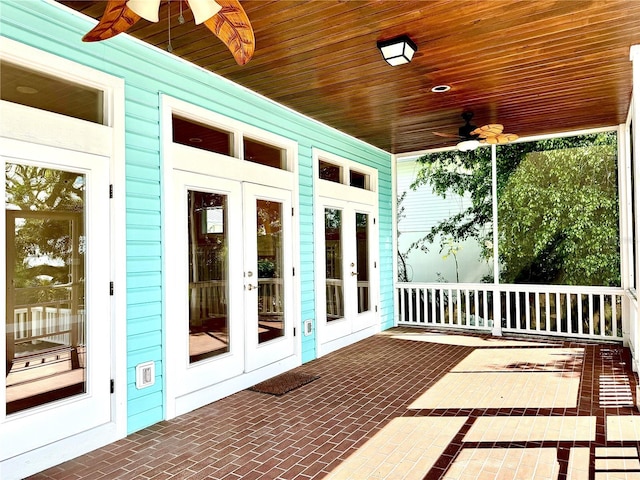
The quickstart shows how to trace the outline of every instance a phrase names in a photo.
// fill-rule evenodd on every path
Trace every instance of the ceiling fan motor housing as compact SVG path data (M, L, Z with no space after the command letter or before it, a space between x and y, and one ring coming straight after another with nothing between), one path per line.
M475 130L477 126L470 123L473 117L473 112L464 112L462 115L463 120L465 121L465 125L459 127L459 134L460 138L467 140L474 140L478 138L478 135L472 135L471 132Z

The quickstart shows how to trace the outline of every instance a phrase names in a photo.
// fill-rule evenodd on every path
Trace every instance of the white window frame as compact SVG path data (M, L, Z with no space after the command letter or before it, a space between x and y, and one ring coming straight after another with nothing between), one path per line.
M111 422L102 427L84 432L19 455L0 463L0 478L5 470L13 475L27 476L125 437L127 432L126 274L125 209L125 94L124 81L116 77L5 37L0 37L0 58L12 63L78 84L104 91L104 124L86 122L86 129L107 131L109 140L98 144L85 143L82 135L70 134L69 127L80 120L0 100L0 136L32 143L110 157L110 183L115 186L113 197L110 201L110 220L111 278L116 288L111 300L112 320L111 370L114 381L114 392L111 396ZM51 128L44 129L32 120L35 114L49 116ZM5 291L5 274L0 279L0 290ZM6 348L4 335L0 337L0 349Z

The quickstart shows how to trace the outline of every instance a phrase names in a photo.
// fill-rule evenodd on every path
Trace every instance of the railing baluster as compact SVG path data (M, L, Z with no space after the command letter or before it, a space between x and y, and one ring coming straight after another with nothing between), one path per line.
M574 331L573 325L573 321L571 313L571 309L572 295L569 293L567 293L566 298L567 323L568 327L568 333L572 334L575 333L579 333Z
M549 292L545 292L545 331L550 332L551 315L550 310L550 297Z
M606 316L606 312L604 300L604 295L600 293L600 304L599 308L600 324L600 335L605 336L607 336L606 326L605 324Z
M595 327L593 319L593 297L594 296L589 293L587 295L589 299L589 335L593 335L595 331Z
M525 314L526 324L525 322L526 328L525 326L526 331L530 331L531 329L531 316L530 312L531 310L530 293L528 292L524 292L526 301L525 304Z
M456 321L457 326L463 326L461 311L462 307L462 290L458 289L456 290L457 294L456 311L457 316Z
M408 308L409 323L414 323L414 314L413 316L415 302L414 301L414 296L416 289L412 287L409 291L408 302L409 303Z
M431 297L430 295L431 301L431 313L432 313L430 322L433 324L437 323L436 322L436 304L437 306L436 297L436 291L435 287L431 289Z
M540 332L541 327L540 302L540 293L536 291L535 294L535 311L536 331Z
M478 296L478 289L474 290L474 301L473 310L474 322L474 326L477 327L479 326L479 319L481 314L480 313L478 309L478 303L479 305Z
M584 332L583 325L583 319L582 298L582 294L578 293L577 295L576 293L576 301L578 316L578 333L582 336Z
M471 326L470 321L471 320L470 315L471 317L470 308L471 306L469 289L465 289L465 325L467 326Z
M486 327L485 328L489 326L489 314L488 303L487 290L483 290L482 296L483 300L483 314L484 322L483 327Z
M555 311L556 317L556 327L555 331L557 332L561 332L561 325L562 321L561 316L561 295L558 291L555 294L555 301L556 313Z
M617 297L615 294L611 294L611 318L612 334L614 338L618 338L617 327Z

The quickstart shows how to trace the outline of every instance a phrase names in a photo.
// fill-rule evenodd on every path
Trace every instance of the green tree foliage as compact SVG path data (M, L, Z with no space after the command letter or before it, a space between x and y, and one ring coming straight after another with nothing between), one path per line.
M76 173L18 164L7 164L5 172L5 208L9 211L26 212L16 214L15 224L6 227L15 229L15 238L13 252L14 259L12 283L17 289L68 284L71 280L70 274L74 256L72 234L72 219L77 229L82 230L84 194L84 178ZM37 289L25 291L31 297L17 299L18 303L36 303L67 295L62 291ZM82 232L77 231L80 251L74 254L82 256L84 249ZM78 273L82 275L82 260L79 258Z
M612 132L500 146L497 152L497 178L500 273L500 281L504 283L531 283L585 285L619 285L620 279L618 196L617 189L616 135ZM438 235L458 241L474 238L482 245L490 244L492 214L490 148L480 148L472 152L462 153L453 151L426 155L417 160L422 164L412 188L428 185L443 198L450 194L471 196L472 207L439 223L421 240L421 247L429 249ZM484 255L491 256L491 250L487 247Z

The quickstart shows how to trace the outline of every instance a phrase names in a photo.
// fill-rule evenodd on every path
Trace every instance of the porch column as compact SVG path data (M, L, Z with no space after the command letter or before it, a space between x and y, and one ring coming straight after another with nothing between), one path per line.
M632 126L629 140L632 144L630 149L632 157L627 160L631 163L630 174L634 180L635 192L630 192L630 202L624 206L627 215L635 217L631 223L634 227L634 231L630 235L634 244L631 248L630 256L640 254L640 200L638 180L640 179L640 45L633 45L630 50L630 59L632 63L633 92L631 108L631 116ZM628 305L626 326L623 322L623 335L628 336L628 345L633 356L632 361L635 372L640 370L640 343L638 322L640 318L640 310L637 297L640 275L640 263L638 258L633 258L629 266L632 271L632 280L622 285L627 293Z
M492 335L497 336L502 336L501 305L502 301L499 284L499 254L498 243L499 239L498 230L498 215L497 182L497 150L495 145L491 145L491 151L492 173L492 207L493 229L493 275L494 279L493 302L493 320Z

